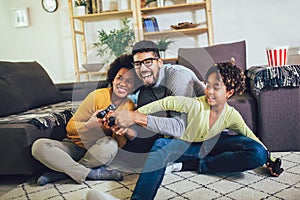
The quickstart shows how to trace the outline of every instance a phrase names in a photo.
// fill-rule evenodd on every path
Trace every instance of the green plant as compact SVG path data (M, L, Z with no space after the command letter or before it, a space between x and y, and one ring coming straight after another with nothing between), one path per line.
M146 1L144 6L146 6L152 2L156 2L158 0L148 0Z
M168 47L171 43L174 43L174 40L172 40L166 37L163 37L159 39L157 43L158 49L161 51L166 51Z
M75 7L80 6L87 6L87 4L86 0L75 0Z
M94 43L94 48L99 48L98 51L97 55L101 56L102 57L105 53L109 52L110 55L114 55L117 57L126 52L127 48L133 44L134 40L134 31L132 27L129 24L130 21L126 18L125 17L122 21L123 25L120 29L114 29L108 32L108 33L102 29L98 31L98 42Z

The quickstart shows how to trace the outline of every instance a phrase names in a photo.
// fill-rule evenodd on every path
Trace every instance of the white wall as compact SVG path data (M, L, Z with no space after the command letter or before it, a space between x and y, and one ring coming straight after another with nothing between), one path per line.
M45 68L54 82L68 82L75 81L73 54L67 0L58 0L59 6L57 11L53 13L48 13L43 10L40 0L0 0L0 25L1 29L0 46L0 60L17 61L24 60L29 61L36 60ZM248 67L253 65L266 64L265 47L281 45L300 46L300 28L299 24L300 16L300 0L294 0L212 0L212 7L215 42L217 44L245 40L247 44L247 55ZM21 7L29 7L31 26L24 28L13 28L11 24L10 13L10 8L18 8Z
M285 1L277 0L212 0L212 8L214 28L215 42L217 44L230 42L240 40L246 40L247 46L247 65L248 67L261 64L267 64L267 60L265 50L265 48L269 46L288 45L291 47L300 46L300 11L299 13L300 4L300 0L283 0Z
M59 6L57 11L53 13L49 13L43 10L41 3L41 0L0 0L0 25L1 29L0 46L0 60L17 61L31 61L35 60L43 66L54 82L68 82L75 81L75 76L74 67L70 24L67 0L58 0ZM12 26L10 12L10 8L20 8L22 7L29 7L30 23L30 27L14 28Z

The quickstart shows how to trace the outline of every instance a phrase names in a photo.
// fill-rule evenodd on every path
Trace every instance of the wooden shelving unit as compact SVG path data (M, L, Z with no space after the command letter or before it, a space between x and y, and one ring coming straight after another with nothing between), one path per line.
M85 22L94 22L104 20L109 20L115 18L121 19L126 17L133 19L133 27L135 31L135 40L138 41L145 39L157 38L174 34L178 34L189 35L195 36L203 34L207 34L208 45L213 45L214 43L212 20L211 5L211 0L203 0L203 2L200 2L188 4L184 3L161 7L141 8L140 4L140 0L131 0L131 10L123 10L119 11L105 12L94 14L89 14L81 16L74 16L73 4L74 0L68 0L70 20L72 34L73 48L74 59L75 67L75 75L77 81L81 81L81 76L86 76L86 79L89 80L89 76L95 74L101 74L101 72L92 72L84 71L80 70L80 65L87 62L87 52L86 43ZM144 15L156 15L169 13L184 12L195 12L198 10L205 10L206 20L199 28L173 29L154 32L144 32L142 19ZM79 63L78 54L79 50L79 46L81 46L80 52L81 52L83 59L83 63ZM176 60L176 58L166 58L165 61L172 61ZM76 20L79 24L79 28L76 29L75 24ZM77 37L81 37L81 44L77 41Z
M74 19L85 21L91 21L104 20L108 18L106 17L115 17L122 16L120 17L132 16L133 11L131 10L121 10L123 11L118 11L106 12L94 14L89 14L81 16L73 16L73 20Z
M195 28L177 29L173 29L156 32L147 32L141 31L140 36L141 39L145 39L143 38L150 39L149 36L159 36L170 35L173 33L179 33L193 35L198 35L202 34L207 33L208 46L209 45L213 45L214 43L213 30L212 20L211 5L211 1L209 0L204 0L203 2L199 2L187 4L177 4L169 6L160 7L146 8L139 8L140 16L141 19L143 15L152 15L168 13L173 13L187 11L192 11L194 12L198 10L205 10L206 18L205 24L203 24L204 26L200 28ZM142 23L142 19L138 22ZM142 24L138 26L142 27Z

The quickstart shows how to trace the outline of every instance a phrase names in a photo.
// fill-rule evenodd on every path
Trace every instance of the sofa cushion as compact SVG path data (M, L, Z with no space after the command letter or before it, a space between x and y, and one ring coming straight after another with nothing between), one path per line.
M22 102L27 109L29 109L61 101L62 97L60 91L56 87L52 81L49 76L39 63L35 62L6 62L0 61L0 79L12 88L17 96L22 98L25 102Z
M213 64L219 62L225 62L230 61L230 59L234 57L236 65L244 71L246 70L246 45L245 41L240 41L238 42L223 44L215 45L202 48L179 48L178 53L178 63L192 69L200 80L204 81L206 73L209 67Z
M235 108L235 109L239 111L245 122L254 133L257 134L257 117L256 119L257 113L257 102L248 92L241 95L235 95L228 99L228 104Z
M0 106L0 117L18 113L26 110L27 108L23 98L19 95L6 83L0 79L0 97L1 101Z

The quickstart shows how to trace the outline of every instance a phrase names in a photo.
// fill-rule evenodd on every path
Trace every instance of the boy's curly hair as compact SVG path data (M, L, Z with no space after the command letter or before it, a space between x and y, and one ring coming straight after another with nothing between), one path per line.
M225 86L227 91L233 89L235 94L237 94L241 95L246 89L246 85L245 80L246 78L243 72L236 65L231 62L225 62L223 63L217 63L210 67L206 75L205 79L206 83L209 76L209 75L215 72L216 72L219 80L222 80Z

